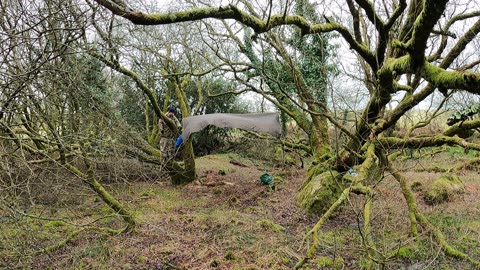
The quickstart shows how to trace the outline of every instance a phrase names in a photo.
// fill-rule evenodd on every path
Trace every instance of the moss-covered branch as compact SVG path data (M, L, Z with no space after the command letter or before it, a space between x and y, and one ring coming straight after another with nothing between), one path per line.
M474 170L478 169L478 165L480 165L480 158L472 158L458 165L448 168L435 165L428 167L423 167L415 168L416 173L417 172L450 172L455 172L465 170L465 169L470 170Z
M480 94L480 73L469 72L449 71L442 68L436 66L425 61L424 67L421 71L421 75L429 82L438 88L449 89L461 89L474 94Z
M425 147L429 147L447 145L457 145L463 147L467 149L472 149L480 151L480 144L468 142L461 138L457 137L453 137L441 135L426 137L415 137L404 139L393 137L389 137L379 138L378 141L379 144L388 149L409 148L416 149Z
M310 231L308 232L307 237L311 235L313 243L310 245L304 258L301 259L294 267L294 269L299 269L314 256L317 250L320 245L320 239L319 232L321 228L328 220L332 215L344 202L348 197L351 192L359 194L363 194L368 196L370 200L373 195L373 190L370 188L365 186L360 183L355 183L342 191L336 200L328 209L322 216ZM366 227L364 227L364 232L369 234L370 230L370 203L368 203L365 210L364 217L366 221ZM374 244L369 240L367 244L371 249L375 254ZM371 255L376 257L376 254Z
M143 81L137 73L117 63L115 63L109 60L95 51L91 50L87 53L98 59L111 68L123 74L132 79L148 98L153 108L156 115L161 119L167 123L168 128L178 134L179 130L174 121L163 113L160 107L154 91ZM195 165L191 141L186 141L181 149L185 167L185 169L172 159L167 160L166 167L171 178L174 183L184 183L192 181L195 177ZM190 115L189 108L186 104L186 95L182 89L190 78L188 76L181 81L179 81L174 83L174 90L180 103L180 107L184 116L185 117ZM150 150L152 149L147 149L146 153L151 152L155 155L159 154ZM145 157L149 160L148 156L140 155L140 157ZM156 162L155 158L151 161ZM171 78L170 79L175 80L175 78Z
M428 84L428 85L413 95L405 95L401 102L396 106L394 110L390 112L383 118L386 120L375 127L374 134L378 134L383 131L395 125L397 122L405 113L418 104L431 94L432 94L435 89L432 84Z
M284 145L292 149L295 149L302 150L309 154L312 154L312 152L311 148L307 145L303 143L299 142L293 142L289 140L279 140L279 143ZM277 139L271 136L269 136L261 135L261 134L249 131L244 131L247 133L260 139L267 140L273 140L278 141Z
M436 118L440 115L445 112L443 109L445 107L443 107L445 103L448 99L448 97L445 97L440 103L437 107L434 112L429 115L427 119L420 121L417 123L408 128L406 132L404 137L406 138L410 137L410 136L415 129L418 129L424 127L428 125Z
M301 100L306 104L309 111L323 111L326 106L322 103L323 107L318 106L319 102L315 102L312 93L308 87L304 77L297 64L290 56L281 41L278 35L272 33L267 36L268 43L276 49L277 53L282 57L283 61L282 65L284 69L294 83L296 91ZM327 122L325 118L319 115L314 114L310 114L312 121L311 129L306 130L311 144L313 154L315 158L319 158L322 155L328 152L329 139ZM278 89L282 89L282 85L279 85ZM302 108L302 106L297 106L297 108Z
M477 35L480 31L480 20L476 20L478 21L468 29L465 33L457 42L444 58L440 64L439 67L440 67L445 69L449 67L465 49L470 42L472 42Z
M371 209L374 192L372 188L368 187L362 187L362 194L366 195L366 200L364 206L364 214L363 227L363 231L359 231L362 238L362 242L369 259L367 263L367 269L370 269L374 262L384 264L385 259L383 255L379 252L373 240L371 228Z
M97 181L92 173L86 174L82 172L76 167L68 163L65 166L65 167L80 178L91 187L104 202L123 218L127 225L123 231L127 232L131 231L135 228L136 222L132 214L126 210L124 206L117 200Z
M474 12L461 14L454 16L448 20L447 24L443 27L442 31L448 33L451 26L456 22L478 16L480 16L480 11L476 11ZM431 62L439 59L447 46L448 35L443 35L439 46L436 52L428 58L428 61ZM447 57L442 61L443 65L449 66L452 62L452 59L457 58L459 50L453 50L449 52ZM467 31L465 35L471 35L479 32L471 31L476 27L474 27ZM460 47L460 44L465 44L466 38L464 41L460 40L454 47Z
M87 52L92 56L98 59L111 68L125 75L133 80L142 91L148 98L156 115L164 121L165 121L170 129L176 131L177 129L175 122L164 114L159 106L159 104L154 91L142 80L138 74L131 70L124 67L117 63L112 62L102 55L93 50Z
M146 25L158 25L200 20L208 18L223 19L232 19L252 28L257 33L263 33L282 25L295 25L301 29L302 34L310 34L336 31L341 34L351 47L356 51L376 70L377 64L374 54L364 45L357 42L350 33L346 27L332 21L321 24L310 24L304 17L297 15L274 14L263 20L253 15L247 13L232 5L217 7L194 8L189 10L166 13L151 13L151 14L135 11L130 8L120 0L115 1L109 0L94 0L99 4L110 10L114 14L126 18L135 24Z
M39 250L33 253L33 255L52 252L58 249L63 247L68 244L76 238L80 233L88 231L97 231L103 233L110 234L108 235L113 235L123 232L120 230L116 230L108 228L102 228L98 227L88 226L89 227L81 228L81 229L70 232L66 237L66 238L59 242L46 247Z
M407 6L406 0L400 0L397 6L392 15L386 24L385 27L386 30L390 30L390 29L397 20L402 14L406 8Z
M360 20L359 11L354 4L352 0L347 0L347 5L352 16L352 20L354 33L354 37L357 42L362 43L362 37L360 31Z
M380 81L380 85L387 91L390 93L394 93L394 80L397 75L403 74L412 71L411 61L411 57L407 55L399 58L389 58L386 62L378 72L378 76Z
M424 61L424 55L427 44L427 41L433 28L443 13L446 7L447 0L424 0L423 3L422 10L416 19L413 25L413 30L411 39L407 43L408 51L412 58L412 63L414 67L418 67L422 65Z
M453 136L461 133L466 131L467 130L473 129L480 128L480 119L473 119L475 120L470 120L464 121L449 128L443 132L443 135L446 136Z
M474 169L476 165L477 166L480 165L480 157L476 157L478 158L472 158L466 161L465 162L454 167L447 171L458 171L466 169Z
M422 214L418 211L415 213L416 217L425 228L431 233L441 246L444 250L445 254L458 259L462 259L467 261L471 263L476 269L480 269L480 262L474 259L470 256L456 249L448 243L444 234L435 226Z
M377 30L379 32L380 32L384 31L385 25L385 24L382 18L376 13L372 3L367 0L356 0L356 1L359 5L364 10L367 17Z

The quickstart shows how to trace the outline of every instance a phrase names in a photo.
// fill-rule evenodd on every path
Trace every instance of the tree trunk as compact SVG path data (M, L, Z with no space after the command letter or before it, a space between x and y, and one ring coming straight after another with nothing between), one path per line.
M195 179L196 175L195 162L195 158L193 152L193 147L190 139L183 144L182 149L182 156L184 163L184 167L180 166L176 161L172 161L167 164L167 169L168 169L172 184L176 185L187 184L191 182Z

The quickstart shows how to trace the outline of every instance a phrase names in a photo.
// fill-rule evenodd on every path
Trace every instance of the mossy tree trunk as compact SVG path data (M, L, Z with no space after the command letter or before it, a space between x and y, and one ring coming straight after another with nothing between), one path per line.
M156 116L166 122L169 129L173 130L176 134L180 134L174 121L167 116L160 108L157 98L152 89L146 85L138 74L131 70L117 63L111 61L94 50L92 50L88 53L101 61L111 68L131 78L143 92L149 101L153 109ZM179 165L174 159L168 159L165 168L168 169L168 173L172 179L172 183L187 183L193 181L195 178L195 164L193 150L190 142L190 147L182 147L182 156L184 159L184 166ZM177 97L181 106L182 112L186 112L186 116L189 116L188 108L186 104L186 99L185 94L181 92L181 85L175 85L176 89L179 93Z

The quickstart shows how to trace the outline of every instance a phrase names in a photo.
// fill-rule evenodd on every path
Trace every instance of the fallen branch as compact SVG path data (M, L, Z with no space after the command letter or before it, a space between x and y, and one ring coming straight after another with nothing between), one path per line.
M134 218L132 214L127 211L121 204L121 203L108 193L105 189L95 178L92 173L86 174L82 172L77 168L69 163L65 164L65 166L67 169L79 177L92 188L103 201L113 210L120 215L127 224L127 226L121 232L128 232L132 231L135 227L136 223Z

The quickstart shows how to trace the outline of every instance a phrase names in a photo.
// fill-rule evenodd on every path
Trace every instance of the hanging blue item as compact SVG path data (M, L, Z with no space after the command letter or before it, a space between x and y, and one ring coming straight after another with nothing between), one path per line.
M183 142L183 139L181 135L176 139L176 142L175 147L178 148L180 147Z

